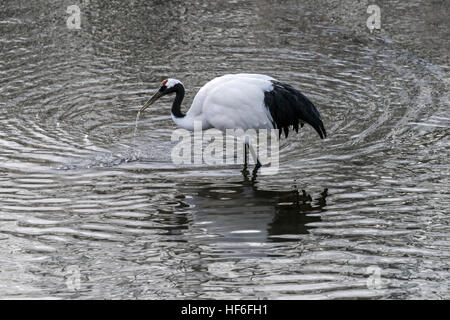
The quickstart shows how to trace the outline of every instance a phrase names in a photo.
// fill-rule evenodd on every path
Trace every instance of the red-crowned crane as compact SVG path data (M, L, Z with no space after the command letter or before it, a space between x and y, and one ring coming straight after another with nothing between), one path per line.
M296 132L306 123L312 126L323 140L327 135L320 115L313 103L298 90L269 76L258 74L228 74L214 79L205 84L196 95L190 108L185 115L181 111L181 106L185 93L185 88L179 80L169 78L162 81L158 91L150 98L140 110L142 112L160 98L169 94L175 93L175 98L171 110L172 118L176 125L190 131L194 130L194 120L202 123L202 131L211 128L216 128L224 132L228 129L240 129L244 130L253 129L277 129L287 137L291 125ZM248 151L249 147L248 141L245 141L245 169L247 165ZM254 175L261 165L257 158Z

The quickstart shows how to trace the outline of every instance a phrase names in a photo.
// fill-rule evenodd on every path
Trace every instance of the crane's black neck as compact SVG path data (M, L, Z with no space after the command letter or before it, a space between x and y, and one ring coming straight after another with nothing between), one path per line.
M181 112L181 105L184 98L185 92L184 86L180 83L177 83L171 90L171 91L176 93L175 99L172 106L171 113L177 118L182 118L186 115Z

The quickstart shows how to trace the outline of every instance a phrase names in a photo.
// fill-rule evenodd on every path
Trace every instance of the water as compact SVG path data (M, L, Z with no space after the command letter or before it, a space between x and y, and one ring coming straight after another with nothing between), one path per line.
M5 1L0 4L0 257L0 298L256 298L287 299L310 298L450 298L449 281L450 242L449 235L450 184L448 31L450 26L445 11L446 1L377 1L382 10L382 30L371 34L366 27L368 3L349 1L260 1L208 2L90 1L80 5L82 16L81 30L68 30L65 23L69 1ZM134 135L136 113L165 77L179 78L187 87L186 109L200 87L215 76L237 72L255 72L271 75L302 90L319 107L329 136L323 142L309 126L282 143L279 175L257 177L255 184L240 173L241 166L180 166L172 164L170 134L175 127L169 114L171 99L161 99L140 118L138 133Z

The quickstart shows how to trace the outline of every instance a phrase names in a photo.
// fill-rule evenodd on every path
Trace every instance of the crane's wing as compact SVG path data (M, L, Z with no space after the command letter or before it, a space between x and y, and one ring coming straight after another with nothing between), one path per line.
M303 127L304 122L310 124L317 132L322 139L326 137L326 132L320 114L312 102L299 91L287 84L272 80L273 85L273 89L264 92L264 101L265 105L269 110L276 128L280 129L280 135L283 130L286 138L288 136L289 128L292 124L294 130L298 133L299 124Z
M198 113L203 115L205 120L213 127L223 131L227 129L274 129L273 122L267 109L264 104L264 94L265 90L269 90L272 85L270 77L262 75L250 74L235 74L224 76L214 79L208 83L202 88L194 99L191 109L202 110Z
M319 134L321 138L325 138L326 132L320 114L312 103L300 92L289 85L280 82L269 76L257 74L232 74L215 78L202 87L194 99L188 114L201 116L213 127L223 130L236 128L247 129L268 129L275 128L280 130L280 136L283 131L287 136L291 125L297 133L300 123L301 127L305 122L311 125Z

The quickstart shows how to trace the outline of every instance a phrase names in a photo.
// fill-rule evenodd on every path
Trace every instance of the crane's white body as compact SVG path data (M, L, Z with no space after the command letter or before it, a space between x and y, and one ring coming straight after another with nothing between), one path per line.
M227 129L273 129L273 122L269 111L264 104L264 92L272 89L274 78L265 75L255 74L231 74L215 78L203 86L196 95L189 110L183 118L177 118L172 114L173 121L180 127L192 131L194 128L194 121L198 121L202 123L202 129L216 128L224 132ZM168 83L173 79L169 79Z

